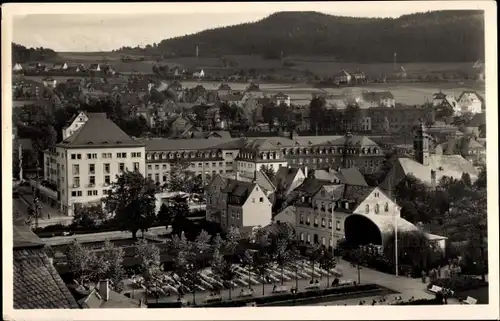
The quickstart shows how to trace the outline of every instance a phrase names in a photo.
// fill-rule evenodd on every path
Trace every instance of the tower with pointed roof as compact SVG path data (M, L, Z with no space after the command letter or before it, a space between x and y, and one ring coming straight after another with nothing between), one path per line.
M417 130L414 142L414 150L415 160L425 166L429 166L430 145L429 147L430 137L427 132L427 129L422 120Z

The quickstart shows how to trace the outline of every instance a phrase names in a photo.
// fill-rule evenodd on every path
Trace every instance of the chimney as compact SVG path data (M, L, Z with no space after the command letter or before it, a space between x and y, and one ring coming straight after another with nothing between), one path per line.
M110 300L109 299L109 290L110 292L109 285L109 280L103 280L99 281L99 295L106 301Z

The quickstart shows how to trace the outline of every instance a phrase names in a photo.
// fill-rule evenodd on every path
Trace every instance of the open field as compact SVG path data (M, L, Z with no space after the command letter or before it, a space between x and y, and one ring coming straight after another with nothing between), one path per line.
M274 72L304 73L308 71L322 77L329 77L337 73L342 69L353 71L358 69L371 78L376 78L382 75L391 75L395 66L391 63L373 63L369 64L336 62L330 57L286 57L285 60L294 66L283 68L279 59L266 59L260 56L252 55L227 55L226 58L236 63L234 69L250 69L265 70L269 72ZM59 53L60 60L70 63L77 63L106 62L112 63L114 68L119 72L150 72L154 64L168 65L169 67L180 66L190 69L201 68L224 68L220 58L206 57L180 57L166 58L158 62L153 57L145 57L146 61L126 62L121 62L120 58L125 54L109 52L75 53L67 52ZM460 74L472 77L477 73L472 67L474 62L460 62L456 63L397 63L397 68L402 65L408 76L412 76L440 74L445 77L449 74Z

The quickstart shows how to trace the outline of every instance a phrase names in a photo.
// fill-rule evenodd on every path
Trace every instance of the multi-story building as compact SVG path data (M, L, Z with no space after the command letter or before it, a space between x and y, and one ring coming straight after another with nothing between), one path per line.
M61 213L72 216L76 204L100 203L101 199L107 195L111 184L118 174L126 170L138 171L145 175L145 145L132 139L115 124L102 113L87 113L88 120L77 130L58 144L49 148L44 154L44 176L45 180L53 183L58 191L52 191L57 198Z
M377 107L383 107L390 108L395 107L396 103L395 99L392 93L388 91L380 92L371 92L365 91L357 100L358 105L363 109Z
M203 139L153 139L144 141L146 148L146 167L147 176L156 182L163 184L167 182L172 163L183 163L187 165L189 169L197 175L201 175L204 181L208 182L211 176L220 173L232 173L236 168L236 160L239 149L234 144L235 139Z
M356 240L360 243L369 243L367 238L375 244L382 245L382 239L378 240L379 235L387 232L387 222L391 223L398 219L399 228L410 228L412 224L400 218L400 209L392 199L378 188L365 186L355 186L344 184L335 184L310 178L295 190L295 201L293 205L296 220L294 225L300 242L320 244L333 247L348 234L350 238ZM359 216L372 222L379 228L374 235L372 231L366 230L361 226L353 226L349 221L351 216ZM290 212L285 209L282 214L290 218ZM281 220L281 212L274 217Z
M272 204L269 200L264 190L257 183L226 178L217 174L206 188L206 197L207 201L206 210L206 216L207 220L220 224L223 230L227 231L231 227L237 228L242 232L246 233L257 227L263 227L271 223L272 217Z
M432 123L435 119L434 110L433 108L418 107L394 107L390 108L384 107L379 107L377 108L370 108L367 113L367 115L371 120L371 128L372 132L381 133L401 133L403 132L410 133L416 125L418 125L422 120L427 121Z
M281 167L287 167L287 160L285 159L283 151L278 147L280 146L274 144L270 141L262 138L257 139L244 139L240 141L240 151L237 158L237 169L242 172L253 173L260 170L263 166L271 168L276 172Z
M290 95L289 97L288 95L281 93L283 92L279 92L279 93L271 97L273 102L276 106L284 105L290 107L291 103Z

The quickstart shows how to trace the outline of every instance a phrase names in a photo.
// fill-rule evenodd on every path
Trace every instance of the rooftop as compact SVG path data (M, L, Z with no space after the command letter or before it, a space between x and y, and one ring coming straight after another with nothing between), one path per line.
M134 140L130 137L112 121L108 119L105 113L88 113L88 121L79 129L75 133L58 144L59 146L67 148L105 147L121 147L119 146L130 147L143 146L142 144Z

